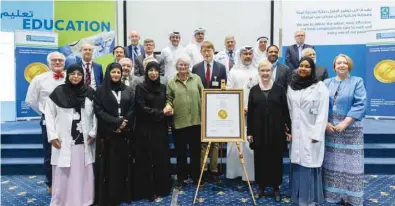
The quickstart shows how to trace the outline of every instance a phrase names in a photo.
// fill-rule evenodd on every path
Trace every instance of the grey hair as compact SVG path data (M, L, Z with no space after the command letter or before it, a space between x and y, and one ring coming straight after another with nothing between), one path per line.
M54 55L58 55L64 60L66 59L64 55L62 53L55 51L56 52L52 52L47 55L47 62L50 67L51 63L51 60Z
M273 67L272 63L265 59L264 59L260 61L258 65L258 72L262 67L269 66L272 70L273 68Z
M122 65L121 62L126 62L130 63L131 67L131 70L129 74L129 77L134 77L134 66L132 61L130 60L132 59L127 58L123 58L121 59L120 59L118 63Z
M189 66L191 63L191 58L189 56L183 55L185 56L180 56L176 58L176 63L175 67L176 65L176 69L178 72L178 66L177 66L180 61L187 62Z
M296 33L299 32L303 32L305 35L305 30L304 30L300 28L296 30L294 34L295 37L296 35Z
M302 50L302 56L306 56L306 54L310 52L311 53L312 52L316 53L314 49L312 48L306 48Z

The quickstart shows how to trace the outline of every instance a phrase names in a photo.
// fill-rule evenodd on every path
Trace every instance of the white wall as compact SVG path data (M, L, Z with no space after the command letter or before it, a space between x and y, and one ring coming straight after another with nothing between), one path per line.
M199 27L203 27L207 30L206 39L213 42L217 51L224 49L224 37L228 35L236 36L237 48L247 44L254 46L256 41L257 37L264 36L270 37L270 1L264 0L251 2L243 1L146 1L127 1L127 31L136 30L140 32L141 36L141 42L146 38L151 38L155 40L156 44L156 51L161 51L168 43L168 34L172 31L177 31L181 32L182 38L182 44L187 45L192 38L192 34L193 30Z

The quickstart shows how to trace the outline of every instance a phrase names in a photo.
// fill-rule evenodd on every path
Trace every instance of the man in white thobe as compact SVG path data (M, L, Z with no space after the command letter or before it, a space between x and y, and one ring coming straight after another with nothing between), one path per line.
M177 74L176 65L176 58L185 54L185 49L181 44L180 46L181 37L180 32L171 32L169 35L169 41L170 39L169 45L162 50L161 55L162 60L163 58L164 68L164 75L166 79L170 80Z
M44 114L45 110L46 101L48 100L49 96L56 87L64 83L65 74L64 76L65 56L58 52L51 52L47 57L48 64L51 70L34 77L28 88L28 89L25 101L29 106L41 116L40 124L41 128L43 141L44 159L44 165L45 173L47 181L48 191L51 195L52 191L52 176L51 153L51 149L52 147L48 140L45 118Z
M258 69L252 65L253 55L253 48L250 46L245 46L240 49L238 53L240 54L238 63L233 67L229 73L227 80L227 88L238 89L244 89L244 112L246 115L248 111L247 109L249 92L251 88L255 85L259 83L259 78ZM235 143L227 143L227 166L226 177L230 179L242 176L242 178L245 182L247 180L240 162L237 148ZM250 149L248 140L240 144L244 159L248 177L250 181L255 181L254 168L254 159L253 150Z
M188 55L191 59L190 66L190 68L191 70L194 65L203 61L203 57L200 51L201 51L201 44L204 40L205 36L205 32L206 32L204 28L198 28L193 32L194 38L195 39L191 41L191 43L186 46L186 51Z
M267 47L268 38L264 36L258 38L254 49L254 56L253 63L255 67L258 67L260 61L266 59L267 59L266 51Z
M225 45L226 49L217 53L217 54L214 58L214 60L219 62L226 66L225 67L228 74L235 64L235 49L236 41L234 37L235 36L228 36L226 37L225 38Z

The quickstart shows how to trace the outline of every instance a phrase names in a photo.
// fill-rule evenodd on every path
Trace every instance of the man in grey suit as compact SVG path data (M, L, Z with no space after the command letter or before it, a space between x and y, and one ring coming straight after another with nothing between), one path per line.
M143 46L139 44L140 38L140 34L136 31L131 31L129 37L131 44L130 45L125 47L125 56L131 59L133 63L134 65L135 63L135 58L140 55L145 53L144 48Z
M201 49L200 51L203 57L204 61L200 62L193 66L192 73L199 75L199 76L205 89L211 88L209 89L216 88L221 88L221 79L227 81L227 76L226 67L222 64L214 60L214 53L215 49L213 44L208 41L204 41L201 45ZM219 182L218 175L218 171L217 167L218 155L219 144L220 143L216 142L211 144L210 153L210 166L208 169L210 173L209 173L211 177L215 182ZM207 149L207 143L202 143L201 148L201 166L203 166L203 162L205 154Z
M326 68L317 64L316 65L316 69L315 75L316 73L316 77L319 81L323 81L328 78L328 73ZM316 53L314 49L312 48L307 48L302 51L304 57L305 56L310 57L316 64ZM295 72L298 70L294 70Z
M160 70L160 75L163 76L164 76L164 64L163 59L158 56L154 54L155 44L154 40L152 39L148 39L148 38L144 40L144 50L145 52L140 55L136 57L134 65L135 65L135 76L144 76L145 72L145 67L144 69L143 63L146 58L152 57L156 59L160 66L161 72Z
M291 80L292 72L292 71L288 66L283 64L278 61L278 57L279 49L276 45L270 45L267 49L266 51L267 59L273 66L273 73L272 77L273 81L279 84L285 88L286 90Z
M286 65L293 70L298 68L298 63L301 58L302 58L303 54L302 55L302 50L306 48L314 48L312 47L314 46L303 43L305 42L305 33L303 30L299 30L295 32L295 36L296 44L292 45L287 47L286 52Z
M118 63L122 66L122 76L121 80L124 84L128 86L132 86L133 82L133 81L135 78L134 74L133 73L133 65L132 61L128 58L121 58Z

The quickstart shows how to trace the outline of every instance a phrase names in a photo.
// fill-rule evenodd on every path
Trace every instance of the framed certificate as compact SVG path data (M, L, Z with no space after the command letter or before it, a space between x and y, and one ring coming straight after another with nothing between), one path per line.
M204 89L203 93L201 115L202 119L201 132L201 142L240 142L245 140L244 106L243 89L231 89L227 90L213 89Z

